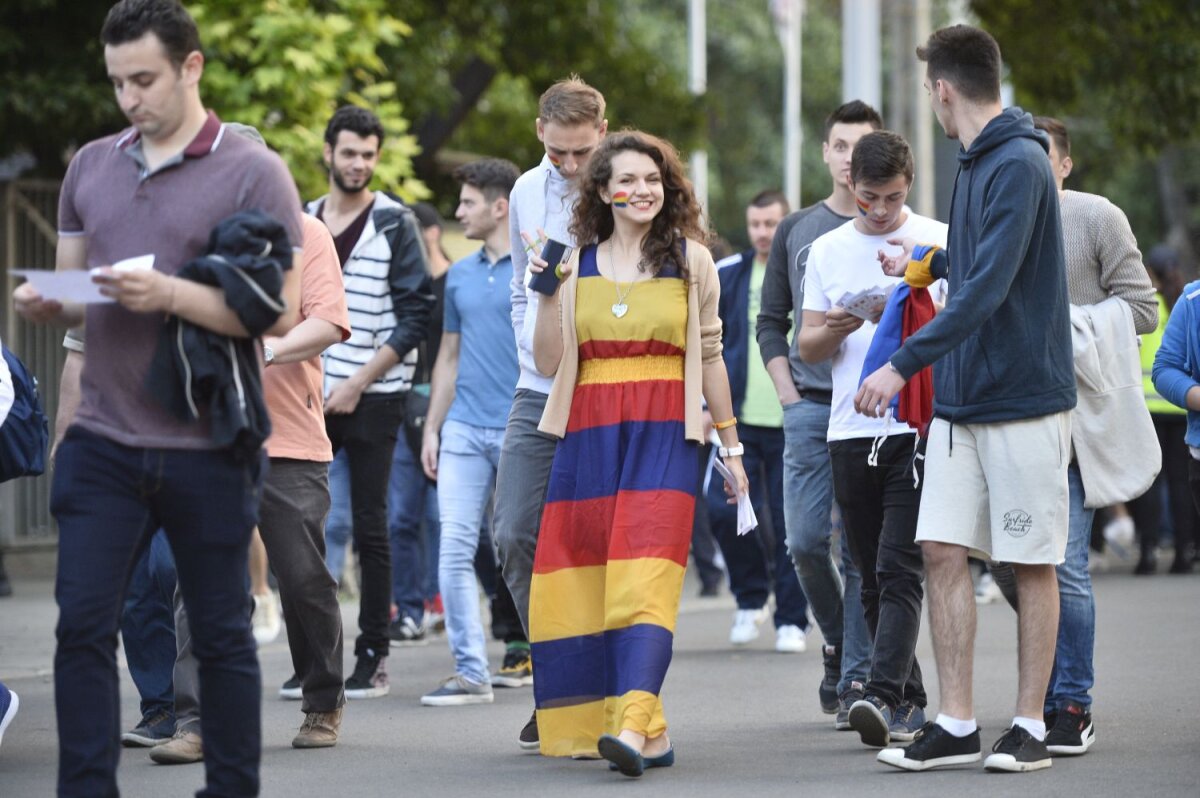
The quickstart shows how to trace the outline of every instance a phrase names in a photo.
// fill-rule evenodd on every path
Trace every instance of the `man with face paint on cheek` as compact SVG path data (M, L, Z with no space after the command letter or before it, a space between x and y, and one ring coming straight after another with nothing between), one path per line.
M528 636L529 592L542 509L557 439L537 430L553 380L537 370L533 357L532 345L539 295L526 286L528 260L538 255L547 237L572 246L574 242L567 231L579 190L578 183L588 161L607 131L603 94L574 75L554 84L540 97L536 131L546 153L541 162L518 179L510 195L509 228L513 246L512 321L518 352L520 371L498 467L495 501L494 527L501 570ZM536 750L539 744L536 720L533 715L518 736L521 749Z

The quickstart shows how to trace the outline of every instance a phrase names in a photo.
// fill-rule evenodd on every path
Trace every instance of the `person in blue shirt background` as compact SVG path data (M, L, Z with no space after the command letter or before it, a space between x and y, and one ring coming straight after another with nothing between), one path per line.
M446 278L443 335L434 369L420 463L428 477L438 481L441 540L439 556L439 587L445 609L448 640L456 663L456 673L420 700L429 707L493 702L474 566L485 510L491 502L505 429L519 372L517 353L512 341L510 284L512 277L508 216L510 191L520 173L515 165L502 159L484 159L459 167L454 177L462 183L457 216L467 238L484 242L480 250L452 264Z

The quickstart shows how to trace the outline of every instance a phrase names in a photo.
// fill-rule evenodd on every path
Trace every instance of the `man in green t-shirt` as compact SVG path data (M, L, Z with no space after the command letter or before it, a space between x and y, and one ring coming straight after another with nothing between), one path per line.
M764 191L755 196L747 208L747 229L752 248L717 263L721 289L719 312L723 325L723 353L729 376L734 409L745 450L744 463L751 478L753 506L763 526L744 536L737 535L736 509L726 503L720 478L710 479L707 499L712 528L727 564L731 588L738 605L730 635L732 645L746 645L758 637L773 581L776 598L775 624L777 652L796 653L806 651L807 604L786 546L783 507L783 412L774 385L763 363L753 331L759 314L766 264L777 226L790 210L785 196L777 191ZM773 542L764 534L768 528L773 534Z

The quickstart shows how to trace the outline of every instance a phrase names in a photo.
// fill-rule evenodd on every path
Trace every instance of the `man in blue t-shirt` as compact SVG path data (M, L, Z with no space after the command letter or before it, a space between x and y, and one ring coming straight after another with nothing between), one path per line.
M424 472L438 483L441 532L439 560L439 587L444 605L448 639L456 663L456 673L420 700L429 707L493 702L474 568L480 526L494 490L502 443L519 371L517 353L512 345L510 284L513 270L509 233L509 194L520 173L515 165L505 160L485 159L460 167L454 175L462 184L457 216L467 238L484 241L481 250L453 264L446 277L443 336L433 371L430 404L426 419L421 459Z

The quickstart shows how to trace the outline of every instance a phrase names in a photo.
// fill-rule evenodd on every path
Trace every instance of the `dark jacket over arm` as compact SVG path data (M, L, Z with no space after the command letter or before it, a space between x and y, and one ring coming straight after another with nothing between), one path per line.
M431 315L436 299L433 293L431 277L423 241L415 215L407 208L398 209L388 208L376 212L376 228L386 235L391 251L391 263L388 280L397 324L385 343L402 358L426 338Z

